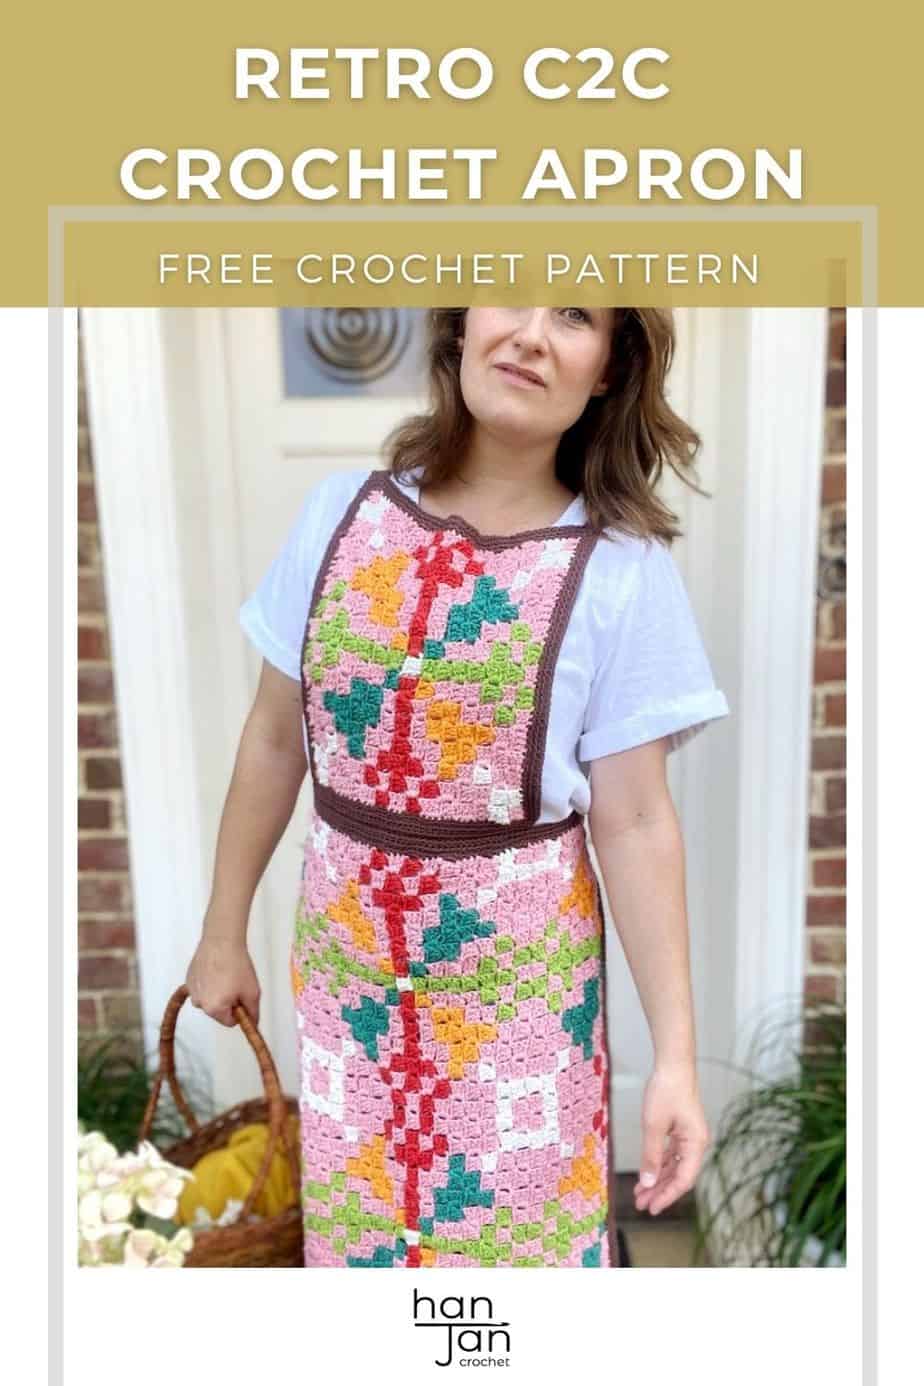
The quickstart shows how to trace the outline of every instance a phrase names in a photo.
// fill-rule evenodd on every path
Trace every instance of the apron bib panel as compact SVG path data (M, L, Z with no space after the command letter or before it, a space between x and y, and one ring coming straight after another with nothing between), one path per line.
M595 536L584 526L560 526L495 540L484 539L462 522L427 517L382 473L373 473L359 490L331 541L316 580L303 645L303 696L312 774L322 800L350 812L357 805L386 811L396 825L418 818L446 823L531 823L540 815L541 773L555 659Z

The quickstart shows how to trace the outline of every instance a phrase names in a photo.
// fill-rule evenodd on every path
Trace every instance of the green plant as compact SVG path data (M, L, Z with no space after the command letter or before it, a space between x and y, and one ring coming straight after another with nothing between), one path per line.
M87 1131L100 1131L117 1150L128 1150L136 1147L139 1129L152 1086L151 1073L157 1069L156 1058L150 1060L119 1031L107 1034L82 1037L78 1043L77 1068L78 1119ZM149 1140L161 1150L188 1133L186 1123L172 1101L169 1092L161 1092ZM212 1114L210 1097L203 1083L183 1074L182 1085L184 1093L198 1119L207 1121Z
M747 1250L748 1265L799 1266L813 1237L820 1247L816 1263L821 1266L845 1260L846 1248L846 1013L842 1006L820 1003L793 1014L760 1032L753 1051L755 1058L784 1049L788 1056L772 1078L745 1068L751 1087L727 1105L701 1173L697 1196L700 1219L695 1253L704 1249L708 1236L722 1225L722 1241ZM798 1045L787 1043L787 1030L799 1030Z

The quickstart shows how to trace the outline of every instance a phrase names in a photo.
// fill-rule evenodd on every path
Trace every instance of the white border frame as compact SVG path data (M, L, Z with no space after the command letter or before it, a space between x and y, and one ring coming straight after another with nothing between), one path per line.
M823 459L827 349L827 309L762 309L749 312L746 509L742 517L746 548L744 599L741 608L741 680L737 713L739 737L737 956L737 1012L743 1040L749 1021L763 1018L768 1002L785 996L801 1001L804 981L805 913L808 861L808 818L819 511ZM783 369L792 392L787 410L765 410L761 401L781 399L780 379Z
M81 323L92 452L100 526L113 673L116 690L145 1044L150 1046L157 1035L166 1001L188 968L187 930L175 927L175 921L198 907L207 895L190 694L191 682L183 609L175 490L176 462L172 449L163 320L158 309L81 309ZM191 1007L183 1029L208 1052L214 1023Z

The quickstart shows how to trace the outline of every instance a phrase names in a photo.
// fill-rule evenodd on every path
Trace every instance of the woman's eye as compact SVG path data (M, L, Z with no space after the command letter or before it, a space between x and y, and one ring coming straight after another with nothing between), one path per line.
M569 321L576 322L590 322L590 316L588 312L581 308L566 308L562 311L566 316L573 315L578 315L573 317L569 317Z

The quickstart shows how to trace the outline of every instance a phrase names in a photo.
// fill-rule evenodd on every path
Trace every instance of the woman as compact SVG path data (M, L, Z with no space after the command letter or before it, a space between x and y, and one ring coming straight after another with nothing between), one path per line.
M288 543L240 615L265 661L222 816L211 899L187 980L193 1002L225 1025L237 999L258 1019L260 990L244 941L252 893L291 815L308 762L315 791L291 961L299 1034L307 1266L615 1265L602 906L583 825L586 815L615 923L652 1031L655 1061L644 1096L644 1153L635 1206L655 1215L693 1185L709 1138L696 1077L681 834L664 775L667 752L728 708L713 679L668 545L677 529L652 489L665 463L684 473L699 441L663 397L674 342L670 314L652 309L474 308L430 313L431 412L402 424L388 442L389 469L334 474L312 488Z

